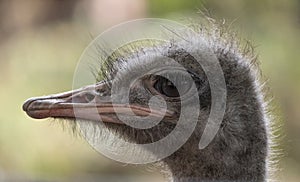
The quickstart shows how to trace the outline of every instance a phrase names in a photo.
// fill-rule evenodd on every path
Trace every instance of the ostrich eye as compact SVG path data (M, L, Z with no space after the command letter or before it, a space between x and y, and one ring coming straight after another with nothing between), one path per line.
M175 85L169 80L165 78L159 76L158 80L155 82L154 87L159 93L168 97L179 97L179 93Z
M155 76L155 81L153 87L154 89L162 95L172 98L180 97L180 93L183 95L188 92L192 85L191 81L185 76L181 75L177 75L173 77L171 74L171 81L165 77L161 76Z

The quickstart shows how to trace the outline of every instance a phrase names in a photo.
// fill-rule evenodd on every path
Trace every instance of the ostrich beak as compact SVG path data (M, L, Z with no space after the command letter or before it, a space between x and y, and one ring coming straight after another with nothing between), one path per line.
M85 120L98 121L100 120L104 122L117 123L122 124L122 121L118 120L117 114L121 114L130 116L135 115L143 117L149 116L152 117L166 118L170 118L174 115L172 111L163 112L159 110L154 110L144 106L139 105L123 104L115 104L111 103L110 98L110 93L109 88L105 82L101 82L94 85L92 85L75 90L58 94L41 97L36 97L28 99L23 105L23 110L31 117L37 119L41 119L50 117L57 118L81 119Z

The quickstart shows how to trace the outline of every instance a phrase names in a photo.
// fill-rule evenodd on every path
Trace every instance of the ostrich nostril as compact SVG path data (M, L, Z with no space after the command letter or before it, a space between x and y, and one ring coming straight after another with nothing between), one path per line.
M92 102L90 101L94 100L95 97L96 96L90 93L86 93L85 96L85 100L88 102Z

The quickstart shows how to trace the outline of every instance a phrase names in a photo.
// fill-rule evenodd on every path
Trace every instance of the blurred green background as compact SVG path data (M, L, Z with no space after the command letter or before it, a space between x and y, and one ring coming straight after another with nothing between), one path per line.
M36 121L28 117L21 109L22 103L29 97L54 93L72 89L72 78L78 60L84 49L91 40L89 33L96 35L107 28L124 21L139 18L150 17L167 18L177 20L200 16L199 9L205 8L219 19L224 18L241 32L244 37L253 41L261 63L261 67L271 89L269 94L273 96L274 115L280 127L277 133L281 135L282 140L278 148L282 151L280 157L280 169L277 174L280 181L298 182L300 178L300 114L298 110L300 105L300 0L208 0L204 1L188 0L64 0L0 0L0 102L0 181L115 181L119 179L134 181L147 181L162 180L161 176L149 169L139 166L129 166L115 162L100 155L96 152L82 139L74 137L68 130L64 130L55 120Z

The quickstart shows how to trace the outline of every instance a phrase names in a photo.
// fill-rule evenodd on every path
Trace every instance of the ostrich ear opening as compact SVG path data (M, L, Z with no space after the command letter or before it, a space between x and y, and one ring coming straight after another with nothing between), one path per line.
M102 82L92 85L91 85L67 92L65 92L58 94L40 97L34 97L27 100L23 105L23 110L31 117L37 119L42 119L50 117L57 118L81 119L86 120L95 121L99 121L122 124L124 123L118 119L117 114L127 115L130 116L135 115L143 117L149 116L162 118L163 117L173 117L173 111L162 112L159 110L154 110L142 105L133 105L128 103L124 104L112 103L110 97L110 91L108 86L106 82Z

